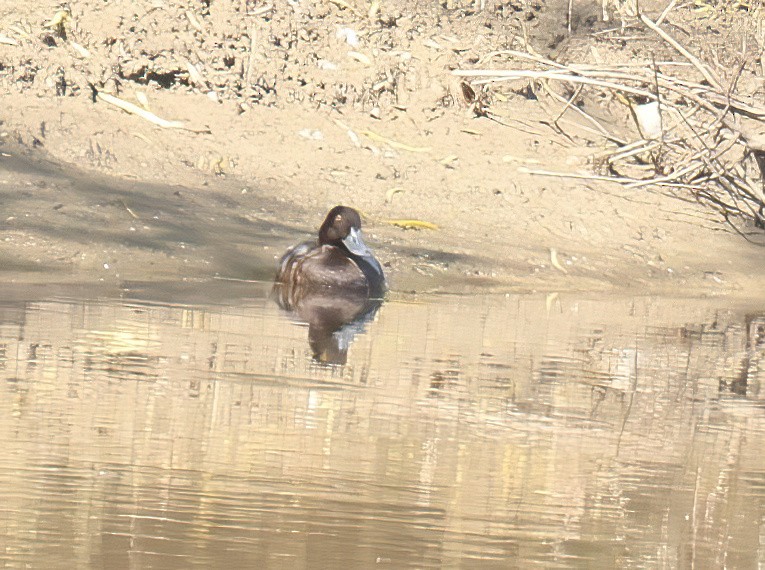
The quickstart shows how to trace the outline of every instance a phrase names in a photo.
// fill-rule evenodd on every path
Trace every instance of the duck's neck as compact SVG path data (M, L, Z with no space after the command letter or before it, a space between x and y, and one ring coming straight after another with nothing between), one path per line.
M353 259L366 278L369 288L369 296L375 298L382 297L386 290L387 286L383 270L380 264L375 257L371 255L365 256L359 256L349 253L349 257Z

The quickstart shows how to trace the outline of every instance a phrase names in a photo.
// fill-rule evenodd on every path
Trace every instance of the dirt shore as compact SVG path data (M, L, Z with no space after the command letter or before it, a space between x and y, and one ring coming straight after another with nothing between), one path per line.
M710 208L644 188L628 190L607 181L544 177L527 172L531 168L586 174L601 143L571 117L566 132L550 126L558 111L519 84L503 95L478 90L476 98L490 98L492 113L477 112L475 102L462 96L449 71L518 45L519 38L556 57L591 49L633 59L666 49L642 36L638 43L597 43L626 15L609 5L610 21L604 23L599 5L578 5L568 34L565 3L489 2L481 9L471 2L273 2L69 2L63 12L59 4L22 1L0 9L0 178L5 237L0 246L6 277L21 282L106 280L110 282L207 278L268 279L275 255L315 229L330 206L344 202L365 212L368 238L388 268L394 290L467 290L483 286L501 290L618 289L679 294L760 294L765 262L756 235L747 242ZM699 54L732 41L738 20L754 17L744 11L703 13L679 5L666 21L697 39ZM125 112L96 93L114 95L175 124L160 126L138 115ZM740 79L754 97L762 97L762 69L754 58ZM621 133L633 128L627 115L616 116L604 105L602 120ZM390 220L417 220L437 225L436 229L404 229ZM641 8L661 12L665 3L649 3Z

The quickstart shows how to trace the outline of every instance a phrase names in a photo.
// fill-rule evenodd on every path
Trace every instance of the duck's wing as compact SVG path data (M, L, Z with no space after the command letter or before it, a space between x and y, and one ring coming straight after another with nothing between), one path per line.
M369 294L369 288L365 274L355 261L347 256L345 252L336 247L327 245L317 247L309 242L295 247L282 258L276 279L275 290L277 301L281 307L293 311L304 296L316 293L329 293L341 296L345 295L356 296Z
M284 255L280 258L276 274L272 291L273 296L281 308L288 310L292 310L295 305L294 293L300 288L295 286L299 279L301 266L305 258L310 256L311 252L317 248L316 242L306 241L292 247L286 251Z

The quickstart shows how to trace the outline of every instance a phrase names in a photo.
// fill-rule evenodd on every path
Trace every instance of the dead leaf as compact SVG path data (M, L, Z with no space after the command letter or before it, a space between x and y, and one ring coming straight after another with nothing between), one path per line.
M568 273L567 269L561 264L558 258L558 254L556 248L551 248L550 251L551 264L557 269L566 274Z
M147 95L142 91L135 91L135 96L138 101L143 108L147 111L151 112L149 101Z
M423 46L428 47L432 49L438 50L442 50L444 48L434 40L430 38L427 38L422 42Z
M439 160L440 164L448 168L454 168L454 164L452 164L460 158L456 155L449 155Z
M191 25L199 32L203 32L203 27L197 16L192 12L188 10L185 13L185 14Z
M398 193L403 193L403 188L399 187L395 187L390 189L386 192L386 200L385 198L386 203L391 203L394 195Z
M348 56L357 61L367 66L371 65L371 61L369 57L362 53L354 51L349 51Z
M439 228L436 224L425 221L413 219L394 219L392 220L385 220L386 223L405 229L414 229L418 230L423 229L434 230L438 230Z
M81 45L73 41L69 43L76 52L77 52L80 57L85 58L89 58L91 55L90 51Z
M134 104L116 97L107 93L98 92L97 97L102 100L115 106L129 113L134 114L154 124L163 128L174 129L180 129L192 132L203 133L209 132L209 129L195 129L188 127L182 121L170 121L159 117L150 112L143 109Z
M57 27L62 25L68 21L70 17L69 11L65 10L58 10L55 14L51 20L44 24L44 27L51 28Z
M191 81L201 87L207 87L207 82L199 70L190 61L186 60L185 63L188 74Z
M371 131L366 130L361 132L361 134L374 141L386 144L393 148L404 150L411 152L426 153L431 151L431 147L414 147L383 136Z

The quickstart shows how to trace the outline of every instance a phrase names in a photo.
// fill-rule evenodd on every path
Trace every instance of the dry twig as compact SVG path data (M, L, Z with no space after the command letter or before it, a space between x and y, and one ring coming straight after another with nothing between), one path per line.
M608 171L591 175L522 168L528 174L579 179L615 181L632 190L655 186L677 193L686 191L694 200L703 200L719 210L728 221L737 217L752 220L760 227L765 227L765 194L761 177L765 153L765 135L742 130L741 119L765 121L765 106L736 95L736 86L745 66L739 65L726 88L708 66L646 16L640 14L643 23L689 61L634 62L615 65L565 64L548 59L532 51L503 50L487 54L478 63L483 63L502 57L518 61L521 67L506 69L456 69L452 74L471 80L473 85L497 84L505 81L524 80L541 85L540 95L546 93L563 105L554 114L552 124L557 125L569 111L581 114L596 128L586 130L598 134L614 146L595 157L595 163ZM659 101L660 132L630 141L613 136L604 126L577 106L576 99L594 94L602 99L607 92L631 107L650 101ZM563 96L551 87L556 82L568 85L568 94ZM657 22L661 22L675 5L673 0ZM627 166L640 177L624 174ZM744 160L753 168L741 168ZM747 171L757 173L754 179Z
M129 113L134 114L154 124L163 128L185 130L198 133L205 132L209 132L209 130L194 129L186 126L182 121L172 121L163 119L152 113L134 104L109 94L98 91L97 97L102 100L117 107Z

